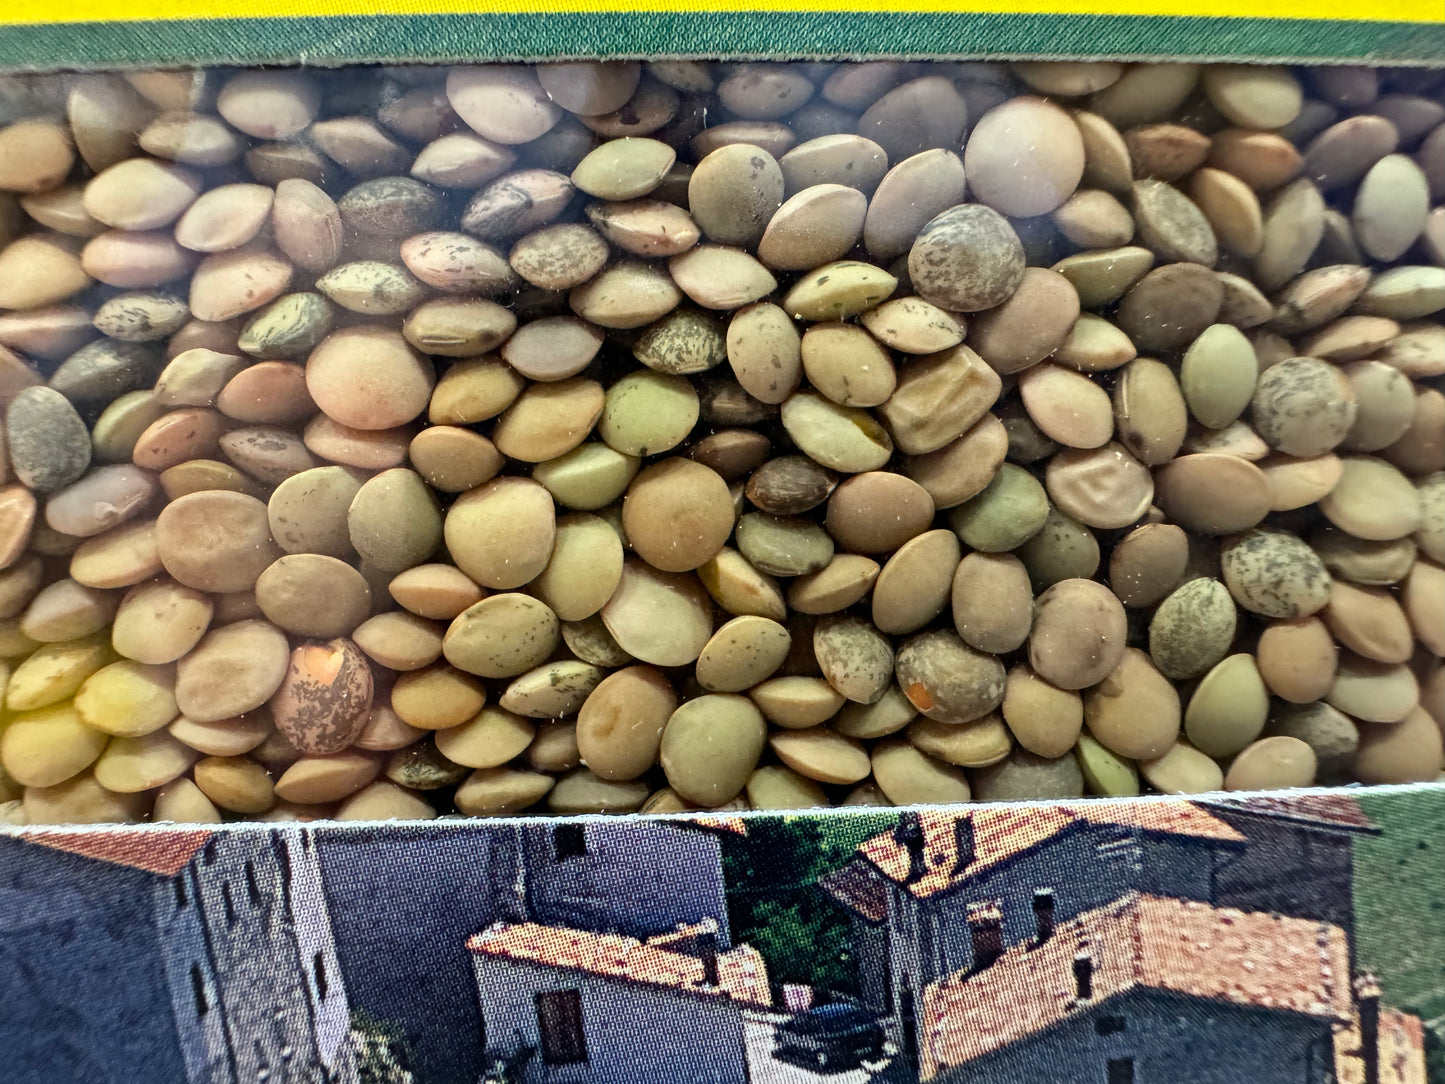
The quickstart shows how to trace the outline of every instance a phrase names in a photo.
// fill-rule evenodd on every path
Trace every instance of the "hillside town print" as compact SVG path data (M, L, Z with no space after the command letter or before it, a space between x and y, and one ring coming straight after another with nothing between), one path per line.
M376 825L286 825L13 830L0 837L0 1080L21 1084L969 1084L1445 1084L1445 839L1445 793L1429 788L1366 793L830 812Z

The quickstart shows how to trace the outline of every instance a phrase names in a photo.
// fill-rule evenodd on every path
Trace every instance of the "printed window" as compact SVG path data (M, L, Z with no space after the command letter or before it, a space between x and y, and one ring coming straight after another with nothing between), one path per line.
M283 908L289 909L291 904L291 895L290 895L292 876L291 856L285 844L278 835L273 835L271 842L272 851L280 877L281 904Z
M190 969L190 979L197 1017L203 1017L208 1013L210 1006L206 992L204 979L198 964L193 964Z
M216 842L213 838L205 845L202 856L202 863L205 865L210 865L214 863L216 859Z
M237 916L230 884L231 883L227 882L222 885L222 900L225 919L228 926L232 926L236 923Z
M1107 1084L1135 1084L1134 1058L1123 1058L1121 1059L1112 1059L1107 1062Z
M913 991L905 987L901 993L900 1002L900 1013L902 1025L905 1057L911 1062L917 1058L916 1034L916 1012Z
M317 952L313 958L313 973L318 1000L325 1000L328 994L329 985L323 953Z
M177 911L184 908L189 904L189 899L183 876L177 876L173 882Z
M1123 1033L1127 1030L1127 1024L1124 1018L1110 1015L1102 1017L1096 1021L1095 1026L1096 1033L1100 1036L1106 1036Z
M259 907L263 901L253 862L248 860L245 865L245 874L249 899L252 907Z
M1085 953L1076 956L1073 962L1073 973L1075 981L1077 1001L1090 1001L1093 997L1093 959Z
M573 857L584 857L588 854L585 833L585 825L561 825L552 829L552 837L554 860L561 861Z
M536 1011L544 1063L551 1065L569 1064L588 1061L588 1055L583 1026L580 991L574 989L540 993L535 996Z

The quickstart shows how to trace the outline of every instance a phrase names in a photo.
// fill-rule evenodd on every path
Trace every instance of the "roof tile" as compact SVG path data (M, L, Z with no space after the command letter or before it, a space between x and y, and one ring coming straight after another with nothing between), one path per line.
M701 958L614 933L603 933L529 923L511 924L502 922L467 940L467 948L474 953L585 972L597 975L710 996L723 996L752 1005L769 1007L771 1000L766 965L757 950L744 944L718 956L719 986L706 986ZM699 927L680 931L686 935L704 931Z
M1357 801L1348 795L1321 793L1292 793L1277 795L1252 795L1247 797L1211 799L1206 804L1227 809L1234 808L1247 812L1356 832L1373 833L1377 831Z
M923 1079L1018 1042L1115 996L1139 988L1165 991L1227 1004L1292 1012L1342 1023L1352 1012L1348 946L1344 930L1330 924L1134 893L1062 925L1044 945L1015 945L981 973L961 972L926 988L922 1016L925 1040L919 1055ZM1082 954L1092 959L1092 997L1078 1001L1073 962Z
M31 843L167 877L176 876L213 835L211 830L155 828L118 828L84 831L28 831L19 837Z
M1427 1084L1423 1026L1419 1017L1390 1008L1382 1008L1379 1017L1378 1058L1379 1084ZM1337 1084L1365 1084L1364 1060L1361 1056L1359 1021L1356 1015L1349 1025L1337 1031L1334 1038Z
M907 887L916 896L925 897L942 892L1044 841L1083 824L1109 824L1137 828L1149 832L1213 840L1232 844L1244 842L1244 835L1193 802L1165 799L1123 802L1096 801L1074 805L987 808L962 813L924 812L918 815L923 834L926 872L909 884L909 854L890 829L861 843L858 851L886 877ZM962 820L972 825L973 856L959 864L957 823Z
M888 914L888 900L885 882L870 865L855 858L817 881L818 886L849 908L874 924L883 921Z
M748 834L746 819L740 816L715 814L706 814L688 818L688 822L704 827L732 834L744 836Z

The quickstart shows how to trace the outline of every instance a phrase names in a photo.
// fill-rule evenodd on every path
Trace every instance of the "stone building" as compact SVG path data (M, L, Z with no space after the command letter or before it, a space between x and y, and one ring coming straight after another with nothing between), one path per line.
M713 921L720 950L731 948L718 836L745 831L740 817L694 816L633 822L585 817L555 824L534 820L450 825L445 833L420 825L318 833L323 876L351 1004L379 1020L399 1026L408 1036L412 1069L429 1084L475 1084L483 1066L483 1022L466 940L497 923L536 923L645 938L701 921Z
M731 945L721 858L720 834L745 833L742 817L704 816L619 823L601 818L573 820L563 824L532 823L518 826L523 861L522 908L526 917L541 924L622 933L642 939L704 920L715 922L719 946L725 950Z
M866 1001L884 1017L924 1080L1003 1083L1023 1079L1120 1084L1163 1079L1191 1084L1232 1084L1240 1080L1327 1084L1422 1084L1424 1071L1421 1021L1382 1005L1373 979L1354 974L1353 838L1375 830L1348 796L1293 796L1288 800L1147 801L903 814L897 829L867 839L850 861L819 883L853 914Z
M1264 796L1213 800L1200 804L1214 816L1228 823L1248 839L1248 846L1220 869L1215 890L1219 901L1247 910L1270 911L1327 921L1347 931L1353 959L1355 922L1353 900L1353 843L1361 836L1378 834L1355 800L1346 795L1318 793L1281 798Z
M1243 1081L1332 1084L1335 1076L1334 1031L1350 1021L1353 1010L1348 950L1343 930L1328 923L1210 906L1203 903L1133 893L1067 922L1032 943L1019 944L927 989L921 1011L920 1079L960 1084L1047 1079L1055 1084L1121 1084L1165 1080L1178 1084L1238 1084Z
M455 825L442 833L423 826L389 826L317 833L323 880L335 930L340 964L351 1005L375 1020L397 1027L406 1036L410 1068L428 1084L475 1084L482 1071L481 1025L470 961L463 947L466 938L502 918L520 918L515 901L516 840L507 825Z
M1245 836L1222 820L1188 802L1162 802L1135 804L1091 803L1040 808L1000 807L962 813L926 812L904 815L897 828L865 840L851 861L819 883L852 912L864 1002L886 1017L906 1052L918 1039L918 1010L924 989L935 981L973 966L977 952L974 910L985 907L997 916L995 935L1001 948L1033 939L1040 919L1058 924L1133 892L1212 902L1216 873L1244 848Z
M358 1078L350 1040L350 1013L310 835L290 827L226 832L45 831L0 838L0 991L12 1008L0 1018L0 1050L6 1051L15 1084L51 1084L64 1080L183 1080L203 1084L349 1084Z
M748 945L721 951L716 923L708 920L643 940L620 934L554 927L533 923L499 923L468 940L488 1044L510 1052L531 1050L534 1079L573 1084L744 1084L748 1080L743 1008L766 1008L770 1003L768 975L762 957Z

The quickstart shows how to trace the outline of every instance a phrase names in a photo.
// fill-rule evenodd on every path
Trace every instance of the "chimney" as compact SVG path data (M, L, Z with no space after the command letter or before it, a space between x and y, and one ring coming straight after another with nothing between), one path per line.
M973 971L978 972L987 968L1003 954L1002 933L1002 916L1000 904L995 901L971 904L967 910L967 921L970 929L973 958Z
M1355 978L1354 988L1361 1038L1359 1052L1364 1068L1363 1084L1379 1084L1379 1016L1381 989L1375 976L1370 971L1364 971Z
M717 935L715 930L708 930L699 933L696 938L696 948L703 967L703 985L716 988L719 984L719 972L717 946Z
M905 879L905 884L910 884L921 878L927 871L924 853L924 838L919 814L915 811L905 810L900 816L893 834L895 842L906 849L909 857L909 869Z
M1093 994L1093 984L1094 962L1086 944L1075 955L1072 967L1075 984L1075 996L1077 1001L1084 1002L1092 1000Z
M1056 903L1054 890L1050 888L1041 888L1034 891L1032 904L1036 925L1036 944L1041 945L1048 941L1053 934L1055 926L1055 913Z
M973 860L975 852L974 830L971 817L967 815L959 815L954 822L955 861L951 872L954 877L961 875Z

